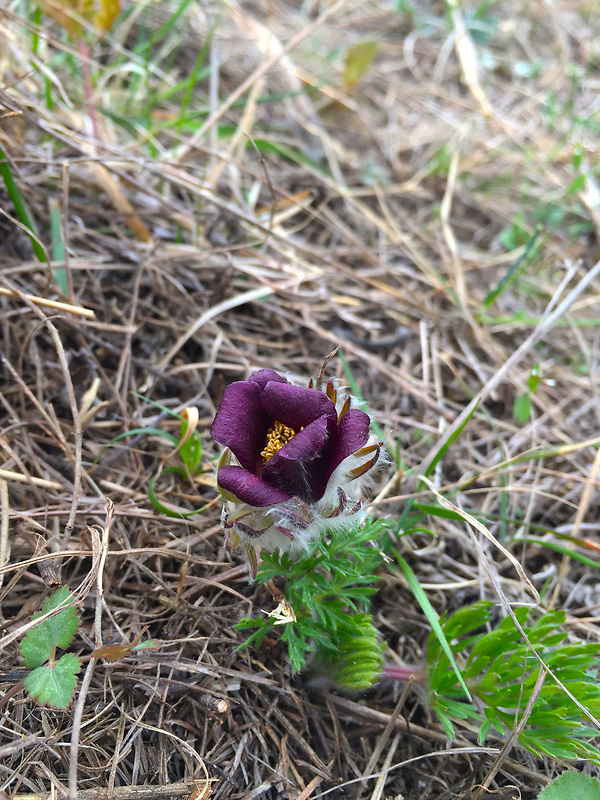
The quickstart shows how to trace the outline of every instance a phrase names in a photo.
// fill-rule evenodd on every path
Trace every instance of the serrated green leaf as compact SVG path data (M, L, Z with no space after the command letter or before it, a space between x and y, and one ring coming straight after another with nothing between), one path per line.
M51 665L40 666L33 670L24 680L24 687L29 695L41 704L60 709L67 709L73 698L77 680L76 676L81 668L81 663L79 658L73 654L67 653L61 657L58 661Z
M64 609L48 619L43 621L28 631L21 643L21 655L27 667L37 668L53 657L56 647L67 648L72 642L78 627L78 616L73 606ZM68 587L64 586L56 590L53 595L45 600L41 611L33 615L32 620L36 620L53 609L66 605L73 599Z

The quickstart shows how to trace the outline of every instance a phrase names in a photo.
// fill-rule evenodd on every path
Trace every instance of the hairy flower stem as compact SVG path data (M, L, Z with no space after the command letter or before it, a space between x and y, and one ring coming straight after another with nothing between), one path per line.
M385 664L382 673L382 678L386 678L398 681L407 681L412 678L419 683L423 682L424 673L423 668L401 667L394 664Z

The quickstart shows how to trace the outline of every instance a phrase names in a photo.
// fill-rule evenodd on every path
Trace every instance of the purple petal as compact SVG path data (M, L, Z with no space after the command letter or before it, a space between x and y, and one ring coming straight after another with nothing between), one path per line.
M271 416L272 420L277 420L297 431L302 427L306 427L315 420L325 415L334 422L338 421L334 404L324 393L317 390L295 386L285 383L270 381L265 387L260 397L259 405L262 410Z
M328 442L335 433L335 425L332 425L330 416L323 415L300 431L264 465L263 478L276 486L309 503L317 501L324 494L328 476L327 471L329 447Z
M277 472L278 466L282 460L307 462L313 460L322 452L324 444L329 435L328 417L324 415L309 424L304 429L299 431L278 451L273 455L265 465L263 475L268 481L272 472Z
M291 494L270 484L240 467L234 466L221 467L218 476L219 487L230 492L240 500L254 507L263 507L284 502L291 499Z
M260 453L264 446L268 429L272 419L258 407L262 387L256 382L250 380L231 383L225 390L211 429L211 434L217 441L231 449L243 467L252 472L256 471L260 458Z
M261 389L264 389L267 383L271 381L278 383L288 383L285 379L273 370L267 369L263 369L252 374L249 378L249 380L258 383Z
M365 445L369 438L370 432L370 418L366 413L357 409L351 409L345 413L338 424L336 441L328 460L327 469L327 480L340 463Z

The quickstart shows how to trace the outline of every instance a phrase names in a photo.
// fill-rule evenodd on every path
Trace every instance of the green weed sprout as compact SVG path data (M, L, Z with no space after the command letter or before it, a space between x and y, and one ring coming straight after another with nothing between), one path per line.
M41 612L35 613L31 619L35 620L57 608L62 607L59 612L29 630L21 643L21 653L25 666L33 669L24 680L24 687L29 695L43 705L48 705L60 709L66 709L73 698L78 674L81 668L81 660L70 652L56 658L56 648L66 649L74 639L79 623L77 614L72 604L72 596L67 587L63 586L56 590L53 595L45 600Z
M180 420L180 439L164 431L153 431L171 440L175 447L166 460L170 460L178 454L184 465L166 465L151 478L148 484L148 497L153 506L160 512L170 517L185 518L205 510L208 506L190 511L175 509L162 503L158 498L155 492L155 482L161 474L174 473L185 479L194 478L204 471L201 463L202 449L202 444L200 436L196 429L198 420L198 412L195 407L183 409L182 414L178 416Z
M23 681L23 687L31 698L43 705L62 710L67 709L74 697L78 674L84 661L94 658L103 658L108 661L113 661L126 657L133 652L159 647L159 642L155 640L140 641L145 629L132 641L98 648L87 656L79 657L72 653L65 653L57 658L57 648L64 650L70 646L74 639L79 625L79 619L74 607L73 597L67 586L61 586L43 603L42 611L32 615L32 622L57 609L61 610L41 621L27 632L21 643L20 650L25 666L32 669Z
M481 627L490 624L492 603L481 601L440 619L441 627L452 652L461 665L461 674L474 700L468 703L437 637L430 635L427 653L427 679L428 703L440 719L450 739L454 737L454 721L470 719L480 722L479 739L482 744L493 730L500 736L509 735L516 727L534 691L542 666L522 637L511 618L507 617L489 631L477 632ZM515 616L538 655L573 697L594 716L600 716L600 688L598 681L600 658L597 643L572 643L565 642L568 634L562 627L566 616L564 611L549 611L536 620L528 607L514 609ZM582 712L568 693L548 674L518 739L521 744L537 756L570 759L584 758L600 766L600 751L590 740L598 737L598 729L582 721Z
M583 773L574 770L570 770L563 773L545 788L540 792L538 800L572 800L574 797L577 800L600 800L600 781L597 779Z
M161 501L156 492L155 486L158 479L168 473L175 473L185 480L192 480L204 472L204 468L201 462L202 454L202 443L200 435L197 430L198 416L198 410L194 407L184 408L180 415L162 405L148 400L164 412L180 420L180 432L179 437L167 431L153 427L139 428L124 432L113 438L106 446L106 448L127 437L145 435L155 435L167 440L174 448L163 461L161 466L149 481L147 490L149 501L158 512L168 516L182 519L202 512L208 508L209 504L205 505L200 508L189 511L168 505ZM178 456L183 464L164 464L173 460Z

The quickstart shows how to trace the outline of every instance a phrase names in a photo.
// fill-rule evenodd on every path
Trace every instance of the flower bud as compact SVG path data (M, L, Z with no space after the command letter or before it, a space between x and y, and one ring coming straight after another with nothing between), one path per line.
M357 614L350 618L354 629L340 641L334 659L330 656L319 665L319 672L338 688L347 691L361 691L369 689L381 679L384 665L383 651L384 645L368 614Z

